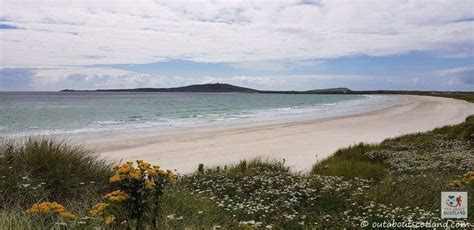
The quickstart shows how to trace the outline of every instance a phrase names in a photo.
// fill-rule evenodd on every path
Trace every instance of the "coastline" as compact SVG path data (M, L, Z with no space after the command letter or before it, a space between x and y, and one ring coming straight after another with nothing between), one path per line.
M236 127L213 128L184 130L166 133L155 132L141 133L133 133L86 138L78 140L84 145L93 149L105 158L114 161L140 159L159 164L166 168L176 169L178 173L187 173L196 170L198 164L202 163L208 166L237 163L241 160L259 157L281 160L285 159L287 166L297 171L307 172L314 163L328 157L338 149L362 142L371 143L379 142L387 138L410 133L426 131L445 125L461 123L468 115L474 114L474 104L458 100L446 98L422 96L396 96L404 99L397 105L360 114L320 119L271 124L259 123Z

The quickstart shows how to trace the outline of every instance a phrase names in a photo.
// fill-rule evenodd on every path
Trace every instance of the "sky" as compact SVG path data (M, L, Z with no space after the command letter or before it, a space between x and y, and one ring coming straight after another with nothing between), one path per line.
M64 89L97 89L155 87L169 87L218 82L265 90L305 90L336 87L348 87L355 90L388 89L397 90L419 90L474 91L474 0L415 0L352 0L284 0L248 1L218 0L164 1L142 0L42 1L0 0L0 91L54 91Z

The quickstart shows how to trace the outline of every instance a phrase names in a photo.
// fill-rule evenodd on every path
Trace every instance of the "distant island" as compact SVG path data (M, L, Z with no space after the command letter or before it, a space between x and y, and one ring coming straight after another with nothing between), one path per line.
M344 87L322 89L318 89L302 91L283 91L261 90L243 87L222 83L211 83L209 84L200 84L168 88L144 88L122 89L108 89L86 90L75 90L67 89L59 91L61 92L182 92L186 93L191 92L216 93L230 92L237 93L250 93L273 94L413 94L417 95L456 94L474 94L474 92L450 91L424 91L402 90L367 90L357 91Z
M69 89L61 90L61 92L205 92L209 93L216 92L225 92L248 93L271 93L294 94L338 94L349 93L353 91L347 88L335 88L321 89L302 91L278 91L260 90L242 87L229 84L221 83L211 83L209 84L200 84L184 86L180 87L164 88L144 88L122 89L108 89L86 90L73 90Z

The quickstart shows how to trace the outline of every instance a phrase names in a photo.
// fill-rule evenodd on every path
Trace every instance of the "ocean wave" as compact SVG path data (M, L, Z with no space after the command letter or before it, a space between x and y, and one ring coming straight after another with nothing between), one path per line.
M168 117L159 116L153 117L146 117L139 115L129 116L125 119L95 121L84 127L74 128L43 129L35 126L27 127L29 129L18 132L7 134L7 136L20 137L46 135L79 134L124 131L136 131L148 129L158 129L167 130L177 128L208 126L231 125L236 125L255 122L274 122L292 120L319 119L338 116L357 114L372 110L391 106L399 102L397 98L386 96L374 96L370 95L360 97L355 99L338 102L323 103L314 105L309 105L289 106L276 108L260 109L237 110L233 111L216 110L208 111L209 114L189 112L187 114L179 113L167 113Z
M122 120L117 121L115 120L111 120L109 121L96 121L92 124L99 125L107 125L122 124L126 122Z

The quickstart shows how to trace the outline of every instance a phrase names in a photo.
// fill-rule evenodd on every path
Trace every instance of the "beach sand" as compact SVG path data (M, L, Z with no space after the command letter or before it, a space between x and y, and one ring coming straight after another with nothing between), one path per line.
M165 168L176 169L178 173L184 173L191 172L197 169L199 162L208 166L221 165L238 162L243 159L251 159L258 156L271 159L286 160L286 165L290 166L292 170L306 172L318 161L328 157L338 149L362 142L371 143L380 142L387 138L409 133L427 131L444 125L461 123L468 116L474 113L474 104L458 100L438 97L416 96L396 96L402 98L400 105L356 115L317 120L292 122L280 124L255 124L237 127L196 129L164 133L154 132L123 134L84 138L81 142L98 152L104 157L113 161L125 161L141 159L158 164Z

